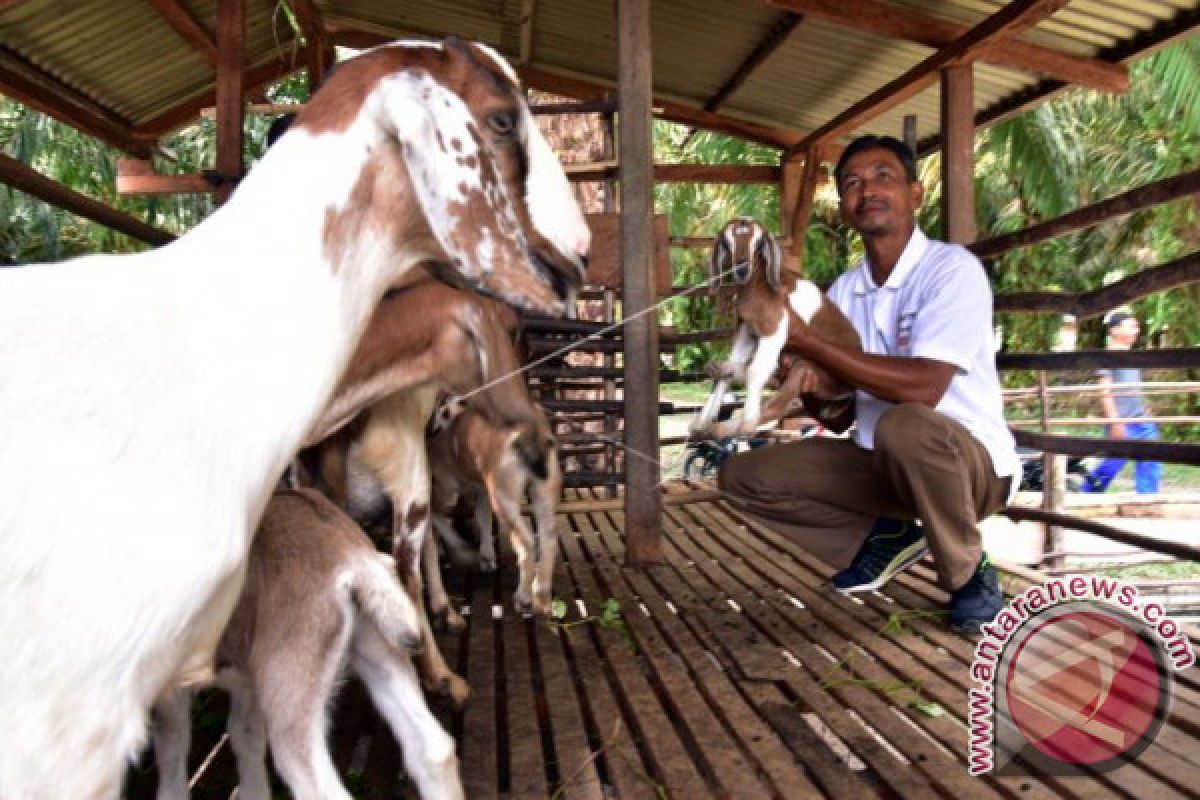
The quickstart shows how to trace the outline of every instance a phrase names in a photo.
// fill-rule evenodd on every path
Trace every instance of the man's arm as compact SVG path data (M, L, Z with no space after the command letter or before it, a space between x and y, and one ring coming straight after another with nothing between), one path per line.
M1100 402L1104 416L1111 420L1116 420L1120 418L1112 391L1113 382L1111 377L1107 375L1098 375L1097 382L1102 388L1100 395ZM1119 439L1126 438L1124 423L1114 421L1109 423L1110 429L1109 433L1110 438Z
M933 408L939 403L957 369L954 365L933 359L878 355L847 350L826 341L809 328L799 336L794 335L790 343L800 354L823 367L843 382L891 403L917 403Z

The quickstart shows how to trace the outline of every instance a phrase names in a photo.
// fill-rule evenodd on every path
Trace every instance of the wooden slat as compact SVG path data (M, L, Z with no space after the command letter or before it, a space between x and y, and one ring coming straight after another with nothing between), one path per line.
M675 587L673 570L665 566L644 571L631 569L619 570L611 565L604 573L607 585L627 607L640 602L651 609L650 616L665 637L664 645L684 663L699 693L737 736L739 744L754 761L757 769L770 780L777 793L783 796L819 797L821 793L777 737L741 695L723 665L718 662L702 632L687 624L690 615L684 590L661 594L656 584ZM596 536L594 547L606 547L614 565L624 560L622 538L609 517L603 514L592 514L591 519ZM731 794L741 796L748 790L746 786L732 785Z
M495 675L499 666L495 660L495 624L493 620L494 594L491 580L476 580L476 587L472 597L468 631L469 635L466 678L471 688L471 696L463 713L462 738L459 744L459 763L470 767L461 770L465 795L474 800L496 800L499 796L498 781L499 769L497 753Z
M647 776L666 790L671 797L702 798L713 797L713 793L698 774L685 746L681 741L671 718L667 714L624 638L618 631L591 625L586 633L611 669L614 687L635 719L627 720L650 762L645 768ZM592 576L592 570L575 536L566 535L561 538L564 553L570 564L570 571L590 614L600 614L604 600L610 595L599 587Z
M511 607L505 610L502 628L503 639L506 722L505 738L508 744L509 797L513 800L543 800L549 796L541 734L533 691L533 673L527 639L525 622Z
M559 636L549 625L539 622L533 625L533 634L536 644L536 655L542 678L542 691L549 714L559 781L556 791L560 791L562 800L602 800L604 791L597 765L601 753L593 751L588 742L587 726L566 655ZM561 563L556 571L560 577L556 580L557 596L565 596L569 579ZM596 701L594 689L591 694L582 698L583 703L590 705ZM565 521L560 517L559 528L565 528ZM580 677L580 688L588 689Z
M595 519L587 515L579 520L583 543L592 551L592 558L603 581L603 591L621 601L624 621L662 692L670 713L680 727L686 730L695 747L693 759L700 758L699 768L709 780L723 788L721 795L761 796L768 789L760 783L754 767L740 751L739 745L728 736L720 719L696 692L696 688L684 665L664 641L661 635L640 610L640 604L624 585L617 563L613 557L599 558L602 553Z

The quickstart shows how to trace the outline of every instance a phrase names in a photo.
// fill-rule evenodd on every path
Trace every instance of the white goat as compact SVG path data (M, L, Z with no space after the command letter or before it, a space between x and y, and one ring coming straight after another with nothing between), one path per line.
M753 433L762 424L781 419L805 382L806 373L815 373L818 381L811 406L821 420L827 421L839 416L853 400L853 392L816 365L800 360L795 361L779 388L764 407L762 399L764 386L777 369L790 333L810 324L825 338L846 347L862 348L856 331L842 312L825 297L818 286L783 269L783 254L777 242L761 224L747 217L729 221L716 236L709 269L714 282L746 286L739 294L736 309L739 322L729 361L713 369L714 386L692 427L692 433L713 435L720 438ZM734 419L714 425L731 381L745 379L746 393L743 411Z
M418 611L397 581L391 557L379 553L359 527L318 491L277 491L269 501L250 552L244 590L217 649L217 683L232 693L228 729L239 772L238 800L271 800L264 753L269 740L274 763L296 800L351 800L339 779L326 744L327 714L346 664L361 678L401 745L406 766L425 800L456 800L463 797L453 741L428 709L408 651L421 645ZM153 738L159 774L158 800L185 800L188 796L186 765L190 735L190 691L181 688L155 707Z
M324 407L372 309L388 285L420 261L448 262L464 281L526 307L561 315L566 284L579 278L590 236L561 168L533 122L511 68L490 49L451 40L381 47L341 66L220 211L174 244L140 255L86 257L63 265L4 270L0 279L0 481L6 496L0 507L0 703L0 796L7 800L115 798L126 762L144 743L146 711L166 688L211 674L212 653L240 593L251 536L278 476Z

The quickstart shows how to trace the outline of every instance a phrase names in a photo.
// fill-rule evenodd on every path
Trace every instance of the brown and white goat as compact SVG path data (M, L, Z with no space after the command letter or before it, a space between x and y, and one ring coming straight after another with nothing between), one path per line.
M736 306L738 325L729 360L714 369L714 388L692 425L692 433L713 435L720 438L753 433L760 425L781 419L799 392L808 371L817 375L817 390L813 393L822 418L831 419L853 399L853 392L815 364L797 359L778 389L764 407L762 399L764 386L776 371L791 334L802 326L813 326L827 340L848 348L861 349L860 339L849 320L814 284L784 269L782 250L771 234L757 221L743 217L728 222L716 236L708 270L714 285L741 285ZM724 398L732 380L745 380L746 394L742 413L728 422L716 422Z
M359 676L402 747L405 764L424 800L459 800L463 795L453 741L427 707L410 655L422 640L417 610L396 578L391 557L379 553L361 529L320 492L306 489L278 491L270 498L250 551L244 589L217 648L217 684L233 695L227 727L239 770L239 800L271 800L265 757L268 742L275 766L297 800L351 800L336 771L327 746L328 715L345 666ZM157 800L186 800L188 793L186 766L190 734L190 691L182 687L156 705L152 731L159 776Z
M492 533L492 511L499 517L502 530L507 530L518 562L519 579L513 602L517 611L549 615L551 611L553 574L558 545L554 514L563 487L555 441L543 412L531 403L529 420L511 425L496 425L475 409L463 407L457 416L445 415L431 428L429 459L433 480L433 523L440 536L452 549L461 550L461 539L454 531L450 517L461 496L472 501L480 543L479 554L481 570L495 569L496 558ZM533 512L534 526L531 530L520 510L527 492Z
M436 546L430 534L430 473L426 454L425 427L440 392L472 394L472 405L497 425L518 424L530 418L531 405L512 342L515 317L504 305L427 279L388 293L376 311L336 395L314 432L314 439L363 410L358 419L304 455L307 468L318 484L357 519L372 517L391 500L393 551L401 580L420 609L426 636L417 664L428 689L446 694L459 707L469 695L466 683L448 668L432 635L422 589L422 574L429 585L429 616L451 628L462 627L462 620L450 606L441 579Z
M117 797L127 761L142 749L147 711L160 694L186 677L211 675L212 654L240 593L252 536L275 483L326 405L370 315L386 288L419 263L442 262L465 283L520 306L561 315L571 283L579 284L591 237L560 165L535 125L512 67L487 47L449 40L381 46L340 65L288 130L251 170L225 205L176 242L147 252L4 270L0 277L0 480L6 500L0 505L0 710L0 796L10 800Z

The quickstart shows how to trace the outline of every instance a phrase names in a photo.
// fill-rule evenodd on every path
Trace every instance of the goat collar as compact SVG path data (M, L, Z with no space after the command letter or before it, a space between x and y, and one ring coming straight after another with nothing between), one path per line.
M924 255L929 245L929 239L919 227L914 227L912 236L883 286L890 289L898 289L904 285ZM873 279L869 261L865 259L859 269L859 277L854 290L856 294L862 295L880 288Z

